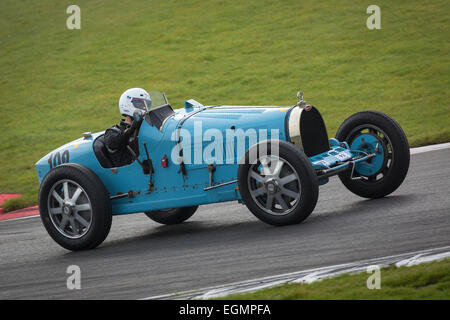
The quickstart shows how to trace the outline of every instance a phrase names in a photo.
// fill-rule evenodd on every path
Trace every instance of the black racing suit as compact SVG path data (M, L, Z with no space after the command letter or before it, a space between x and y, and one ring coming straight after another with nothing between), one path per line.
M129 145L137 154L135 147L135 142L133 139L133 135L135 131L139 128L142 122L142 117L141 120L133 121L131 125L127 123L122 119L119 125L115 125L109 128L105 131L104 138L104 142L109 152L109 157L112 162L113 167L118 167L123 166L129 164L134 161L133 156L127 147Z

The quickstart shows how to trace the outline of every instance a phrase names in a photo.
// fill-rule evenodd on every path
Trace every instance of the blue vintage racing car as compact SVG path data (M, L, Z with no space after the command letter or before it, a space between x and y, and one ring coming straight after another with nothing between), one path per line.
M91 249L102 243L109 233L113 215L143 212L151 219L163 224L179 224L193 215L199 205L227 201L240 201L260 220L278 226L300 223L310 215L316 205L320 185L326 184L331 176L337 175L348 189L361 197L378 198L390 194L400 186L408 172L410 156L407 138L398 123L385 114L375 111L365 111L354 114L343 122L334 138L329 138L319 110L303 101L302 93L298 94L298 103L289 107L267 106L235 106L215 105L205 106L194 100L187 100L183 108L174 110L163 93L155 91L150 93L152 104L145 113L145 117L135 138L137 148L129 150L135 160L129 165L114 167L104 141L104 132L89 133L52 151L37 162L36 167L40 184L39 197L39 210L45 228L57 243L70 250Z

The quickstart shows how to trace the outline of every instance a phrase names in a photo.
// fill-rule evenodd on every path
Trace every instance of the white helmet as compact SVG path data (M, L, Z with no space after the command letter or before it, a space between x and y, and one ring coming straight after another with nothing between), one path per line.
M137 113L143 114L150 109L151 104L151 100L150 96L146 90L139 88L132 88L125 91L121 96L119 100L119 108L121 115L133 117Z

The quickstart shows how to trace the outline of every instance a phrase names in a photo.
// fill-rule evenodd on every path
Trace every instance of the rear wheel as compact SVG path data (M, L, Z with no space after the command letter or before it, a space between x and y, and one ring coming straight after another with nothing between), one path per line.
M192 206L190 207L185 207L169 209L165 210L150 211L144 212L148 217L154 221L162 224L169 225L178 224L183 222L189 218L195 213L199 206Z
M338 130L336 137L339 141L346 141L352 150L360 150L367 153L376 153L375 157L359 163L355 165L355 173L356 179L351 177L351 172L348 171L340 174L339 177L345 186L352 192L362 197L371 198L378 198L386 196L396 190L404 180L408 171L410 159L410 154L409 145L405 134L398 123L394 119L383 113L375 111L363 111L355 114L345 120Z
M42 221L47 231L54 241L65 248L74 251L94 248L103 242L110 230L112 219L111 206L107 192L102 182L93 171L83 166L76 164L64 164L56 167L46 175L41 184L39 194L39 208Z
M243 201L251 212L261 220L269 224L279 226L299 223L309 216L317 203L318 195L318 183L316 174L307 156L293 145L283 141L276 141L279 145L278 153L274 148L271 142L263 142L253 147L258 149L258 155L256 161L250 161L251 148L245 155L245 163L239 165L238 174L239 190ZM268 151L260 154L261 150Z

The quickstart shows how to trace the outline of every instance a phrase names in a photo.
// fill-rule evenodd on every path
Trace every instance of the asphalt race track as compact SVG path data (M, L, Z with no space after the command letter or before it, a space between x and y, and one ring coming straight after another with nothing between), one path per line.
M162 226L150 220L143 214L115 217L110 235L101 247L90 251L73 253L59 247L47 234L38 217L0 222L0 299L69 299L73 298L92 299L122 298L133 299L200 288L312 268L413 251L450 245L450 169L449 165L450 149L412 155L410 171L403 185L390 197L374 200L366 200L358 197L346 190L337 177L321 188L319 202L313 214L302 224L285 227L273 227L260 222L241 204L229 203L204 206L185 224L174 226ZM81 290L68 290L66 286L66 268L74 264L81 267Z

